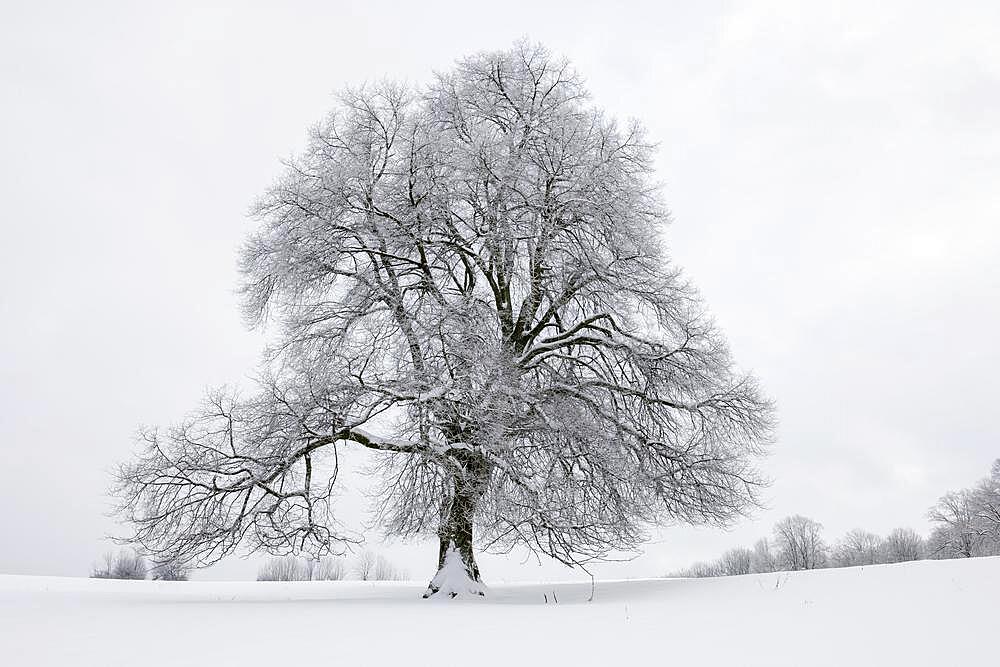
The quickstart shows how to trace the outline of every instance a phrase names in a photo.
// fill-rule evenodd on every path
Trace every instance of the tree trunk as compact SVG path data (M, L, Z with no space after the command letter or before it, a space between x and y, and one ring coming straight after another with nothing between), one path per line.
M478 502L485 492L489 479L489 470L485 461L480 457L461 452L462 456L457 458L462 464L462 471L455 476L453 494L445 503L439 528L439 547L438 570L423 597L442 595L453 598L462 595L484 596L486 589L482 583L474 552L474 521Z

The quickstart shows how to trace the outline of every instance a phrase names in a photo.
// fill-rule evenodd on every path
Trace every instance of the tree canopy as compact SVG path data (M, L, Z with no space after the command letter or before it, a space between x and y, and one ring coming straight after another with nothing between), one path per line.
M121 468L117 489L123 513L136 527L131 539L158 560L197 565L211 563L243 545L279 553L328 554L354 539L337 520L332 503L340 447L358 446L381 451L378 517L388 534L438 538L439 568L428 593L481 593L473 548L501 551L524 547L574 566L640 545L649 527L677 522L725 524L751 508L762 481L753 465L772 437L772 410L753 377L739 372L697 294L667 257L662 232L669 218L652 171L653 147L638 123L619 124L591 103L579 74L540 46L522 43L510 50L473 55L419 89L388 81L345 91L328 117L311 131L307 148L253 208L258 224L242 249L243 303L251 324L279 323L280 335L266 357L258 394L212 393L201 410L169 429L144 431L145 452Z

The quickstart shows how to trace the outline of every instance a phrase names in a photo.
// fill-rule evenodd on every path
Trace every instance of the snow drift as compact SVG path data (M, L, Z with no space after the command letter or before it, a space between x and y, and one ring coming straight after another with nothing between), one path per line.
M919 665L992 664L996 659L996 611L1000 593L1000 558L982 558L708 579L662 579L598 582L593 603L588 584L493 585L487 598L435 602L419 598L426 584L388 582L145 582L0 575L0 663L7 665L236 665L329 664L366 665L480 664L609 665L638 664L755 665Z

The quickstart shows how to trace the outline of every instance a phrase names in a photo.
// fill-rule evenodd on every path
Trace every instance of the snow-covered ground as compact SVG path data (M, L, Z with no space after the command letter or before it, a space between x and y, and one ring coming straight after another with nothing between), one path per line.
M1000 657L1000 557L711 579L674 579L598 582L594 602L587 602L589 584L504 585L492 587L486 600L421 600L424 584L347 582L283 583L231 582L138 582L0 575L0 665L86 665L144 667L150 665L439 665L650 665L923 665L996 664Z

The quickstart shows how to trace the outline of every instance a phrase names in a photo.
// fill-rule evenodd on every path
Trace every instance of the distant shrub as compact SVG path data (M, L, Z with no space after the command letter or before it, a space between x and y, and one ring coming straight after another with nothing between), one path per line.
M908 528L897 528L887 535L882 544L881 563L894 563L918 560L925 558L927 551L925 541L916 531Z
M307 580L307 575L303 566L299 559L290 556L286 557L273 558L262 564L258 572L257 577L257 581L302 581Z
M723 576L718 563L702 562L696 562L687 569L679 571L676 576L701 578L704 577L712 577Z
M854 529L848 533L835 544L832 553L832 563L834 567L847 567L869 565L880 563L882 559L883 549L883 539L876 534L860 529Z
M146 579L149 569L144 558L135 552L122 550L117 553L107 552L104 556L101 564L93 567L91 573L91 578L130 580L141 580Z
M753 550L741 547L737 547L729 550L724 553L717 563L717 567L722 576L737 576L751 573L752 569L754 554Z
M303 559L287 556L269 560L260 567L257 577L257 581L305 581L340 580L345 578L346 569L342 560L338 558L327 557L316 559Z
M346 578L346 569L343 560L339 558L324 557L314 561L310 561L313 565L313 569L311 575L312 580L323 581L329 581L342 580Z
M757 541L752 549L751 568L751 573L768 573L776 571L778 568L776 556L771 546L769 539L765 537Z
M365 581L393 581L406 579L406 572L397 568L383 556L370 551L363 551L355 562L354 572L358 579Z

